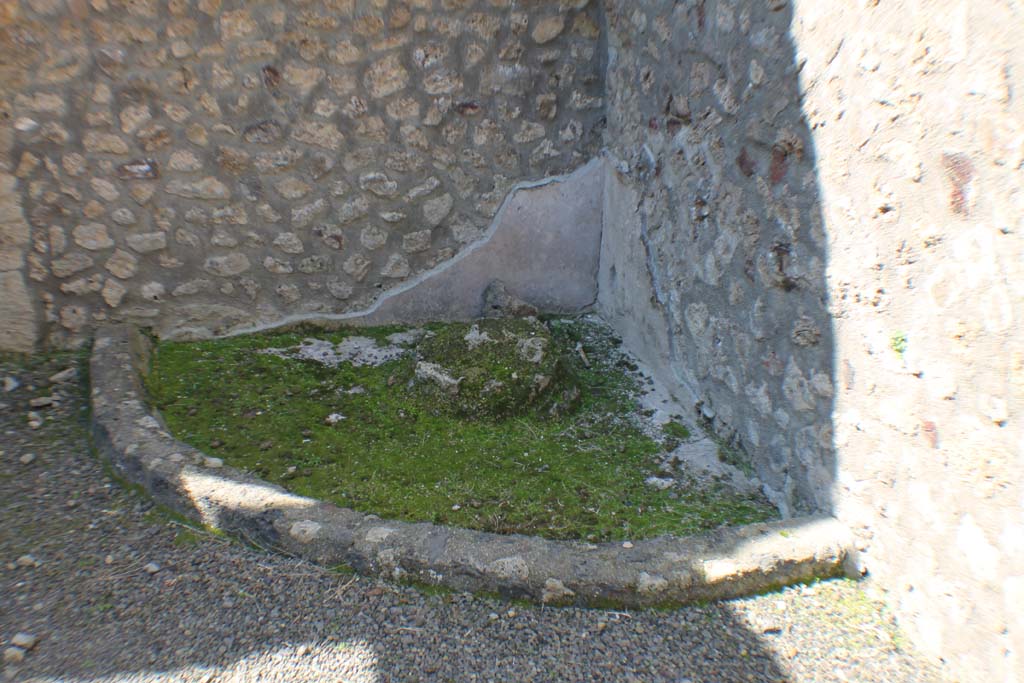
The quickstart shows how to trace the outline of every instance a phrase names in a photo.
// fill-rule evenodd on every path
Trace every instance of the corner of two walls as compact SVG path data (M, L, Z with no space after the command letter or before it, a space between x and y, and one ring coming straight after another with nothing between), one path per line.
M835 514L857 534L861 564L922 652L948 664L950 674L964 681L1022 681L1024 666L1024 373L1024 237L1024 100L1019 96L1024 16L1004 3L934 0L841 4L802 0L606 1L609 55L607 87L609 162L600 304L639 353L662 363L663 375L693 397L718 432L742 445L782 509L818 508Z
M574 0L520 3L509 0L391 0L369 12L356 0L295 4L209 0L70 3L0 0L0 348L75 345L109 319L218 332L305 315L345 316L443 266L475 244L516 184L578 169L606 145L604 181L583 184L604 197L598 304L631 346L691 401L718 434L745 449L781 510L832 512L856 530L865 566L919 646L967 681L1019 681L1024 665L1024 431L1024 349L1018 329L1024 317L1024 104L1019 96L1024 20L1008 5L957 0L827 3L816 0ZM569 185L541 190L557 200ZM592 195L579 205L596 216Z
M607 147L611 158L606 193L606 254L609 264L600 301L612 317L625 321L641 355L663 359L664 375L689 396L715 433L749 454L767 493L786 515L815 510L832 511L831 489L836 476L831 423L833 401L832 334L826 282L826 243L816 186L813 141L802 116L793 47L788 42L789 12L754 3L738 8L729 3L606 3L609 38Z

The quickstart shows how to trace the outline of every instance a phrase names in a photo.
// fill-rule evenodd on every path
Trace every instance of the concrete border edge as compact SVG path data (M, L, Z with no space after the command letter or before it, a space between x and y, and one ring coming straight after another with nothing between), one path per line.
M833 517L816 516L723 529L685 538L664 537L625 544L558 541L522 536L507 536L422 523L390 521L296 495L224 464L175 439L146 403L141 374L148 366L150 342L140 331L125 325L98 329L91 356L91 430L96 448L120 477L143 488L158 503L193 520L259 545L328 567L345 566L364 574L396 580L444 586L459 591L492 593L548 604L633 607L660 606L744 596L799 582L840 574L853 545L849 531Z

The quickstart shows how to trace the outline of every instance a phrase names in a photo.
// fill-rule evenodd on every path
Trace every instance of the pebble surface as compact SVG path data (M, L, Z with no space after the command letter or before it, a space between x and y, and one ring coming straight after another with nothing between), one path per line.
M90 452L85 426L85 389L74 382L53 386L46 379L72 365L67 357L36 361L31 368L0 362L0 376L17 380L0 411L0 644L5 651L2 680L50 682L179 681L343 681L380 683L406 681L661 681L680 683L751 681L942 681L942 671L913 653L886 612L852 581L831 581L737 601L666 611L607 611L526 606L460 594L429 594L367 578L340 575L184 527L111 480ZM43 425L33 430L25 422L32 397L58 395L60 399L45 409ZM16 648L17 634L32 634L32 649ZM20 461L28 452L37 456L27 464Z

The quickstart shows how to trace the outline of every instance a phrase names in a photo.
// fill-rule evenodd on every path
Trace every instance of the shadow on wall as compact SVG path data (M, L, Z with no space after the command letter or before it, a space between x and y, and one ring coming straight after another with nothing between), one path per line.
M701 419L756 471L770 497L786 515L833 510L832 487L838 473L833 445L834 346L826 280L827 242L823 226L813 139L802 109L796 50L788 31L793 17L790 2L741 3L694 0L672 4L655 1L606 3L609 39L607 147L611 156L605 193L605 222L599 305L632 347L693 405Z

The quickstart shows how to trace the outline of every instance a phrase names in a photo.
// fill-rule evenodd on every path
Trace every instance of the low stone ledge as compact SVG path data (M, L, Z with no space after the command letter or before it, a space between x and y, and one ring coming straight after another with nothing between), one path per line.
M175 439L145 402L142 376L149 368L150 341L127 325L99 329L91 356L91 427L96 447L121 477L146 489L155 501L193 520L263 546L329 567L345 565L362 573L443 586L462 591L487 592L552 604L611 605L638 607L737 597L783 585L838 574L851 546L848 530L832 517L811 517L721 529L687 538L665 537L631 542L594 544L514 535L508 536L429 524L391 521L299 496L233 468Z

